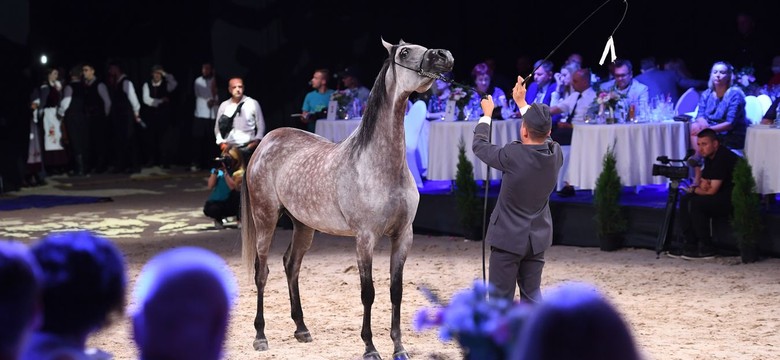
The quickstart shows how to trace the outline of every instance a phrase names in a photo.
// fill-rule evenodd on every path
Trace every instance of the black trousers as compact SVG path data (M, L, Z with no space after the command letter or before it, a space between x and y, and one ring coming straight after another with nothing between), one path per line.
M230 216L238 216L240 204L240 192L233 190L230 194L229 199L222 201L206 201L203 210L205 215L216 220L220 220Z
M690 251L696 251L701 248L711 247L712 245L710 230L710 219L717 218L727 219L732 211L732 207L729 194L703 195L698 195L690 193L683 195L680 199L679 207L682 232L685 240L684 247Z
M216 144L214 129L215 125L215 119L203 118L194 117L192 125L192 133L191 164L204 169L214 166L214 160L219 154L219 148Z

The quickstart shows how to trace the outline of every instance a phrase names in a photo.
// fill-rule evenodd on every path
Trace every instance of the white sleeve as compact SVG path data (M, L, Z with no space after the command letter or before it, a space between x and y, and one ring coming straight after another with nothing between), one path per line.
M524 106L519 108L519 110L522 118L526 112L527 112L530 107L530 105L526 105Z
M110 113L110 111L112 104L106 85L103 83L99 83L97 89L98 93L102 99L104 104L105 115L108 116Z
M145 105L152 107L154 107L158 104L155 104L154 99L151 98L149 89L148 84L149 83L144 83L142 87L142 100Z
M71 86L67 84L63 90L63 97L58 108L57 113L59 116L64 117L65 113L69 107L70 104L72 100L72 93L73 91Z
M140 110L140 104L137 97L132 81L128 80L123 82L123 89L127 96L135 115L138 115Z

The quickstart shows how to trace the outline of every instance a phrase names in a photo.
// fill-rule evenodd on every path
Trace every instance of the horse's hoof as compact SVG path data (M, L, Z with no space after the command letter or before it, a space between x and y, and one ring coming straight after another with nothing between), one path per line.
M253 346L256 351L265 351L269 349L268 343L267 339L255 339L253 342Z
M298 342L305 343L312 342L313 340L311 335L308 331L304 331L302 332L296 332L294 335Z
M381 357L377 351L371 351L373 352L368 352L363 355L363 360L381 360Z
M408 353L404 350L393 354L393 360L407 360L411 359Z

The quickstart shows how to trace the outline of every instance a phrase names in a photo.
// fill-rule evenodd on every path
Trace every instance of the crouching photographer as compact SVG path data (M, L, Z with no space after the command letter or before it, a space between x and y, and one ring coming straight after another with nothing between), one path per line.
M208 179L208 187L211 192L204 206L203 211L205 215L214 219L215 229L223 229L227 217L234 216L238 216L240 203L240 198L239 185L234 179L232 170L234 159L230 156L224 156L216 159L217 162L216 167L211 169L211 173Z

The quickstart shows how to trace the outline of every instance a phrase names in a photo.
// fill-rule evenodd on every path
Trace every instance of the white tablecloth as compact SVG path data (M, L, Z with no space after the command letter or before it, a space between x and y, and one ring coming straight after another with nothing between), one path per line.
M359 125L361 121L360 119L338 120L320 119L316 121L315 133L328 139L334 142L339 142L347 138Z
M581 189L594 189L596 181L602 170L603 156L616 139L615 147L618 173L624 186L631 186L666 183L668 179L660 176L652 177L652 167L658 156L665 155L672 159L683 159L688 148L689 139L687 123L670 121L660 123L593 125L575 125L572 138L570 156L566 178L569 183Z
M427 179L432 180L450 180L455 179L458 157L458 144L462 136L466 147L466 155L474 167L474 177L478 180L485 180L486 165L475 156L472 151L473 132L478 121L431 121L430 126L428 172ZM517 119L492 122L492 143L502 146L512 141L519 139L519 132L521 120ZM501 179L501 172L491 168L490 179Z
M780 129L758 126L751 126L747 130L744 153L752 167L753 175L756 181L757 191L761 194L769 194L780 193L780 159L775 151L780 143Z

